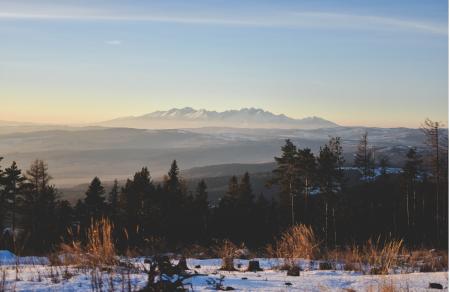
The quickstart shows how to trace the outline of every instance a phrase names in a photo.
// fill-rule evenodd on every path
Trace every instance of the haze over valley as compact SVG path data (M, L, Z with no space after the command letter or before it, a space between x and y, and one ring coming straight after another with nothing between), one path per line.
M166 173L172 160L176 159L183 170L198 167L217 165L216 169L222 168L222 164L244 163L236 174L254 171L249 164L258 164L272 162L287 138L304 147L309 147L315 152L332 137L338 136L342 138L347 164L351 166L356 146L362 133L368 132L371 146L376 150L376 155L388 156L393 166L400 166L408 147L424 148L423 135L419 129L397 128L345 127L318 117L299 119L295 119L254 108L228 111L220 113L215 111L197 110L190 108L174 109L166 111L159 111L137 117L118 118L107 122L101 122L86 126L46 125L5 122L0 122L0 152L5 158L5 166L14 160L25 167L37 158L45 160L51 169L54 183L61 187L70 187L90 181L95 176L99 176L103 181L122 180L129 177L137 170L144 166L148 166L154 179L160 179ZM218 176L213 172L205 176ZM161 129L167 124L169 129ZM270 167L263 171L270 172Z

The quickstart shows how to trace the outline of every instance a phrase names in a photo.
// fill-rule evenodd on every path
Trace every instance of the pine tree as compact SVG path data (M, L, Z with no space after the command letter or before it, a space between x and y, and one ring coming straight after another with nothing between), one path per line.
M337 158L329 147L328 145L324 145L320 150L319 155L317 159L318 163L318 173L319 187L322 193L327 194L332 194L338 191L339 189L338 183L338 179Z
M17 203L21 194L22 188L22 184L26 178L22 174L15 161L14 160L10 167L5 169L4 182L5 180L5 190L4 190L6 198L9 202L9 206L8 208L11 215L12 232L15 237L15 233L17 221L17 211L18 207Z
M422 130L425 135L426 140L425 142L429 149L428 157L431 165L432 173L432 177L435 183L435 213L434 211L436 226L436 237L439 242L442 225L446 225L448 221L446 218L447 213L439 206L447 206L448 204L448 148L448 139L444 134L442 130L443 125L439 122L435 122L427 118L422 126ZM443 227L444 232L449 228ZM441 187L442 189L442 195L441 192ZM442 183L444 187L441 186Z
M7 204L5 189L5 183L4 172L0 164L0 238L2 234L5 227L6 221L5 223L6 218ZM0 157L0 163L3 159L3 157Z
M101 218L104 214L105 210L105 200L104 193L105 195L105 190L101 183L100 179L98 177L94 177L89 186L86 192L86 196L84 200L84 203L86 207L87 217L88 215L88 220Z
M112 187L108 197L109 208L110 210L111 221L115 224L117 221L119 210L119 187L117 179L115 179Z
M284 146L281 147L282 153L280 157L274 157L277 164L277 168L273 172L274 177L269 181L269 185L276 184L280 187L280 204L282 209L290 209L290 214L291 224L295 224L294 197L298 194L299 182L300 184L299 172L297 168L297 154L298 156L297 147L292 142L291 140L287 139ZM284 211L283 214L287 214ZM284 221L286 221L286 217Z
M27 244L28 247L42 252L48 250L51 244L59 239L58 224L63 224L56 219L57 196L57 191L54 187L49 185L51 178L48 172L48 166L43 160L35 160L26 172L26 177L27 181L23 184L23 196L21 206L23 213L22 219L23 225L28 237Z
M408 228L410 224L415 225L416 209L416 189L417 179L421 172L422 159L418 154L416 148L410 148L406 156L406 160L405 164L403 168L403 176L405 181L406 201L406 210L407 222Z
M173 160L169 171L166 178L165 185L166 190L170 193L174 194L178 194L180 193L182 188L181 186L179 169L176 160Z
M230 179L228 185L228 189L225 195L221 198L220 203L221 208L231 209L235 207L238 200L239 194L239 186L238 179L234 174Z
M298 188L299 192L303 194L303 206L304 208L302 217L304 222L308 221L310 216L309 215L308 205L309 195L310 189L314 186L317 168L316 161L314 155L308 147L304 149L299 149L297 154L296 163L296 168L298 172L299 178L299 184Z
M194 205L195 211L194 216L198 217L197 224L200 231L199 236L206 240L206 234L208 230L208 218L209 210L208 195L206 182L202 179L198 184L196 190L194 201Z
M359 168L364 177L365 178L373 176L374 174L373 170L374 166L373 152L369 149L368 138L368 134L366 131L361 137L358 147L357 152L354 159L354 165Z
M380 168L380 173L382 177L384 177L386 176L388 172L387 170L389 166L390 162L388 157L385 155L383 155L378 157L378 164Z
M238 205L243 208L245 209L249 209L252 203L254 198L251 184L250 180L250 176L248 172L245 172L244 176L242 177L240 182L238 186Z

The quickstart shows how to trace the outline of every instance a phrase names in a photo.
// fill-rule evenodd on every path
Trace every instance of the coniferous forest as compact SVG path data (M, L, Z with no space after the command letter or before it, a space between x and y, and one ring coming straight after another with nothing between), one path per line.
M106 189L98 177L93 178L83 197L75 205L71 205L52 183L51 171L45 161L37 159L26 171L14 162L9 166L3 166L0 171L0 227L3 231L0 238L0 249L8 249L20 254L45 254L57 248L62 243L74 241L87 241L86 232L91 223L102 218L107 218L114 224L113 238L119 252L133 250L148 254L157 242L170 251L194 245L207 246L221 240L227 239L237 244L243 243L250 248L257 250L270 243L289 226L300 224L309 225L323 241L322 245L331 249L364 242L372 238L403 239L406 245L413 248L446 248L448 243L448 178L447 143L439 124L427 120L423 129L428 151L420 155L414 147L408 150L402 171L398 173L389 173L389 162L384 156L375 160L367 133L363 133L352 164L358 171L358 178L351 177L345 165L340 137L332 137L317 153L287 140L275 160L277 166L267 183L267 188L277 187L278 195L270 198L252 190L252 178L249 173L230 177L228 189L218 201L208 201L208 187L204 180L200 181L195 190L188 190L176 160L172 162L162 182L155 182L145 165L122 185L115 181L112 189Z

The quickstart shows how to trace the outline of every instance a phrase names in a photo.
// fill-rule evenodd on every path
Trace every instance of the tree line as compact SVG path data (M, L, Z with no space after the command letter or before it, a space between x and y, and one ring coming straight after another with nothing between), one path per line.
M253 192L250 173L230 178L227 190L217 202L211 202L208 198L208 188L204 179L200 181L195 190L189 190L185 181L181 176L175 159L161 182L154 182L147 167L138 171L122 185L116 180L111 188L107 191L98 177L93 178L83 197L73 206L61 196L51 181L47 164L41 160L35 160L27 171L23 172L15 162L5 169L0 168L0 249L10 249L20 253L44 253L56 248L62 242L73 240L85 241L87 229L92 221L107 217L114 225L114 239L118 248L123 252L130 249L147 250L158 240L164 240L166 247L176 248L192 244L209 245L215 240L228 239L255 248L263 247L287 227L299 223L310 225L323 240L323 244L331 248L362 242L371 237L403 238L411 246L447 247L448 238L448 191L447 144L443 139L439 124L427 120L423 128L429 150L422 157L415 148L408 148L402 173L388 173L389 160L382 156L376 161L366 132L362 135L353 163L358 170L354 181L355 171L345 170L342 143L340 137L332 137L316 154L307 148L300 148L288 139L281 148L281 154L275 158L276 167L266 187L276 187L278 195L272 198Z

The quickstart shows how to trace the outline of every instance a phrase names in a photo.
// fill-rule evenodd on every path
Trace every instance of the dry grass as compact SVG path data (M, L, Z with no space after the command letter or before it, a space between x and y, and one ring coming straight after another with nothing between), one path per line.
M269 246L267 249L268 253L272 253L272 257L273 256L277 258L282 258L285 260L285 264L289 266L293 266L295 259L315 259L319 254L319 242L316 237L311 227L304 225L297 225L290 228L283 233L280 239L276 242L275 247Z
M368 240L368 244L364 246L363 257L368 263L371 268L371 274L388 274L390 270L394 268L398 264L399 256L402 252L403 240L390 240L383 242L381 242L379 237L377 241Z
M222 259L222 265L221 270L231 271L235 271L234 264L234 259L236 256L236 254L239 249L239 247L232 242L228 240L225 240L215 247L218 256Z
M73 241L69 244L61 244L61 252L62 256L59 257L64 264L69 264L93 267L106 266L110 266L117 263L117 256L114 243L112 237L113 226L108 219L101 219L97 221L92 221L87 233L87 243L84 247L79 241Z
M431 272L448 271L448 251L444 251L428 250L423 249L421 250L413 250L408 252L403 258L404 265L409 268L413 271L426 272Z
M363 246L354 245L343 250L338 250L332 251L330 256L343 263L343 270L360 271L372 274L387 274L395 268L399 266L404 251L403 248L403 240L387 240L383 241L379 238L376 240L368 240Z

